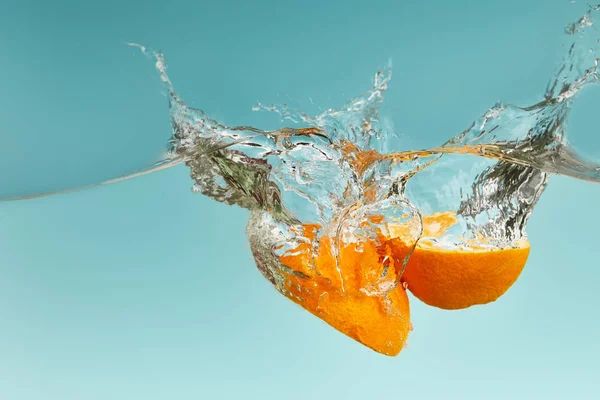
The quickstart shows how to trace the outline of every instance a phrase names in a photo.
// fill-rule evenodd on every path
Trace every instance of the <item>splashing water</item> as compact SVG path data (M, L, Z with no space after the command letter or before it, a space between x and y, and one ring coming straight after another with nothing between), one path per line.
M525 225L553 173L593 182L600 182L600 165L584 160L569 145L565 124L572 103L581 89L598 81L598 35L593 21L600 8L596 6L564 30L571 41L562 63L548 85L543 100L527 108L498 103L465 130L437 148L413 151L382 152L389 135L377 113L391 78L391 67L377 73L371 90L351 100L341 108L331 108L316 117L284 106L259 104L253 109L278 112L283 120L306 125L302 128L282 128L269 132L249 126L230 127L185 104L172 87L162 53L154 53L157 68L168 91L173 133L167 162L147 172L184 162L189 167L195 191L222 202L252 210L247 232L257 267L277 290L344 333L379 352L393 356L400 351L411 327L405 288L429 304L444 308L462 308L495 300L516 280L529 254ZM451 281L461 267L458 283ZM471 272L478 280L468 283ZM427 287L426 281L442 280Z

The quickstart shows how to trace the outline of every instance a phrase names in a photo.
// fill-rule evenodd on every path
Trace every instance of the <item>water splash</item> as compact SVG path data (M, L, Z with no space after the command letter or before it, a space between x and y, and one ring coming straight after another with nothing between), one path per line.
M384 153L390 134L378 113L392 75L391 65L376 74L372 88L339 108L331 108L315 116L281 105L255 105L254 110L280 113L282 120L306 125L302 128L285 127L270 131L247 126L227 126L199 109L188 107L173 88L162 53L152 53L142 46L130 44L155 57L157 68L168 93L172 132L167 167L183 162L189 167L195 191L221 202L252 210L247 232L255 260L260 271L280 292L364 344L367 340L357 334L363 326L340 327L335 317L323 312L321 299L336 293L357 299L363 296L381 299L380 306L397 316L392 299L417 243L426 242L443 249L520 249L526 239L527 220L547 185L551 174L558 174L592 182L600 182L600 164L581 158L569 143L566 123L571 105L581 90L597 82L599 37L594 21L600 7L592 7L585 15L564 29L569 41L562 61L539 103L526 107L497 103L462 132L435 148ZM356 265L364 272L349 271L349 245L354 258L368 254L375 242L377 251L373 266ZM323 265L322 249L327 249L327 266ZM284 260L304 259L302 265ZM319 293L319 301L312 305L314 294ZM423 222L433 215L435 224ZM376 344L368 345L383 352Z
M195 190L217 200L267 214L264 218L292 226L301 223L317 223L325 230L336 230L351 210L374 205L396 196L424 213L456 211L459 223L436 241L450 247L465 246L468 241L476 238L493 247L508 246L525 237L525 226L530 213L547 185L549 174L559 174L594 182L600 181L600 165L583 159L570 147L565 132L565 123L572 103L579 91L598 80L598 35L592 19L599 9L595 7L566 29L570 42L561 65L549 83L543 100L533 106L523 107L497 103L467 129L437 148L415 151L402 151L384 154L376 151L388 139L378 112L391 78L391 66L375 75L373 88L339 108L331 108L316 116L281 105L256 105L253 110L278 112L283 121L306 124L305 128L283 128L270 132L247 126L229 127L207 116L203 111L189 107L178 97L166 73L166 65L162 54L156 53L157 67L170 93L170 106L173 129L172 152L186 161L196 185Z

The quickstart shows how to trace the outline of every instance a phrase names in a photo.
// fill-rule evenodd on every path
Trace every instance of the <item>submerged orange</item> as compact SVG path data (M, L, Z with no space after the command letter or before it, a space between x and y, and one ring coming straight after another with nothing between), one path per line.
M496 300L506 292L514 283L521 273L527 260L530 248L528 243L524 243L519 247L488 250L486 249L447 250L419 243L408 262L401 280L407 283L409 291L422 301L430 305L444 309L463 309L474 305L490 303Z
M402 260L407 254L403 246L392 246L392 241L386 241L380 244L368 241L357 248L355 243L339 243L337 262L331 246L337 247L330 237L322 237L316 247L311 243L303 243L282 255L279 260L292 271L285 272L285 295L292 300L339 331L378 352L391 356L397 355L402 349L411 329L408 296L401 285L386 293L369 293L365 288L376 286L384 268L390 272L391 279L399 279L393 275L393 271L401 272ZM304 229L306 238L314 239L309 232L315 225L306 225Z
M394 357L401 351L411 329L409 304L406 288L426 304L445 309L459 309L494 301L506 292L518 278L528 258L529 244L525 239L511 247L491 249L475 244L463 249L447 249L435 244L435 239L440 237L456 223L456 215L450 211L422 217L423 233L416 246L411 246L410 225L387 225L387 238L378 231L377 238L362 238L345 243L341 239L325 236L317 240L318 225L304 224L298 233L304 239L280 256L284 281L282 292L289 298L339 331L378 352Z
M528 258L530 247L525 239L510 247L500 248L487 248L475 245L466 248L448 250L435 245L433 241L425 239L418 242L406 266L402 279L415 296L427 304L444 309L463 309L474 305L490 303L496 300L510 288L521 274ZM424 230L423 237L434 237L439 236L454 223L452 213L441 213L423 218Z

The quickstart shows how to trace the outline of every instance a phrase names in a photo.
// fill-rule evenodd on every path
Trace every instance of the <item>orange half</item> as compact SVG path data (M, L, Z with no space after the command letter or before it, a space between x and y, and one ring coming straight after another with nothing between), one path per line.
M464 249L446 249L436 245L430 240L425 239L418 242L405 268L402 279L415 296L427 304L444 309L463 309L474 305L490 303L498 299L513 285L520 275L527 261L530 249L529 243L523 239L511 247L501 248L486 248L476 244ZM456 222L454 213L446 212L423 217L423 238L438 238Z
M399 254L399 251L405 252L404 246L394 246L388 241L377 245L372 242L361 244L360 249L351 243L346 244L340 243L337 263L331 248L336 245L330 238L324 237L319 241L318 250L310 243L303 243L282 255L280 261L295 272L283 272L286 278L285 285L285 295L292 300L339 331L374 350L385 355L395 356L401 351L411 329L408 296L401 285L386 293L370 294L363 289L377 282L385 265L390 272L396 269L388 263L396 264L397 270L401 272L401 259L408 253ZM315 237L309 232L315 225L304 225L304 236L310 239Z

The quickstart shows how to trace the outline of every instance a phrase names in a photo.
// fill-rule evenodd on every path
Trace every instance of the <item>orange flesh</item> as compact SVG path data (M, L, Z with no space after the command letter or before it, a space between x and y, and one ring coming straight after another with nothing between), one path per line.
M400 286L385 294L370 295L359 289L371 286L377 282L382 273L383 260L389 260L390 279L398 279L393 271L402 269L398 262L407 254L397 254L403 246L396 246L393 251L390 241L377 246L371 241L362 245L359 252L356 244L340 244L338 265L332 252L332 240L324 236L319 242L319 248L313 256L313 247L310 243L302 244L280 257L281 262L295 271L303 273L306 277L288 274L285 287L287 291L286 296L339 331L376 351L386 355L395 356L401 351L411 328L408 298L404 289ZM311 226L305 226L305 231L310 231Z

